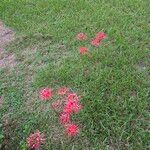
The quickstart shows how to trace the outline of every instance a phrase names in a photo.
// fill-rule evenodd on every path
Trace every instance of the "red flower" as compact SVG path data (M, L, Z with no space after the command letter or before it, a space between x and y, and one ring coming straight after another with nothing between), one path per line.
M79 103L79 99L76 93L71 93L67 96L66 100L66 104L63 111L67 113L73 113L71 112L78 113L82 107Z
M68 94L68 95L66 99L68 101L79 101L79 99L76 93L72 93Z
M59 110L57 109L61 108L62 104L62 100L58 100L52 103L52 108L56 110Z
M59 118L61 123L64 124L71 122L70 121L70 115L71 114L67 113L64 112L60 114L60 118Z
M71 138L71 136L75 136L79 131L79 129L77 125L73 124L68 124L70 125L66 126L66 131L69 137L70 136Z
M106 38L106 34L103 32L99 32L95 35L97 36L93 39L92 38L91 45L95 46L99 46L101 41Z
M95 46L99 46L100 44L100 40L96 38L94 39L93 40L92 38L91 45Z
M41 135L39 131L36 132L30 135L27 139L27 143L29 148L34 149L38 149L42 143L43 145L44 143L44 138L43 140L44 135L42 133Z
M77 102L79 101L75 101L71 100L69 101L68 101L64 107L63 112L70 114L74 112L75 113L77 113L81 110L82 106Z
M68 114L71 114L73 111L72 107L69 106L71 105L65 105L63 111L64 112Z
M83 33L78 33L76 37L78 40L83 40L87 39L87 36Z
M47 100L51 98L52 96L52 90L49 88L45 88L40 91L40 96L39 96L41 100Z
M60 87L58 90L58 94L60 95L64 95L70 90L66 87Z
M96 36L96 40L97 39L101 40L106 38L106 34L103 32L98 32Z
M79 50L80 54L83 55L87 53L88 52L88 48L84 47L80 47Z

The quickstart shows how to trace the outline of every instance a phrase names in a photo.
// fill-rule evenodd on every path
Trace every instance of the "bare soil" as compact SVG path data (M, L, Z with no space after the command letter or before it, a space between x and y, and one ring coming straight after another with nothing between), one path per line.
M3 68L13 68L16 64L15 58L14 54L9 53L5 51L5 47L11 42L15 39L15 35L13 31L7 27L0 21L0 66L1 70Z

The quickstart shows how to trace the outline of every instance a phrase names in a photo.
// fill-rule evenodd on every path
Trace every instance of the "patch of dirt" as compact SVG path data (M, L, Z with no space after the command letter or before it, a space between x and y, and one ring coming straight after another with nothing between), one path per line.
M1 59L0 60L0 68L3 68L8 67L12 68L16 66L16 63L14 54L5 54L3 58Z
M13 31L8 28L0 21L0 68L3 69L1 68L6 68L6 67L10 69L14 67L15 65L16 67L16 63L14 54L7 53L5 50L5 47L11 42L15 39L15 35Z

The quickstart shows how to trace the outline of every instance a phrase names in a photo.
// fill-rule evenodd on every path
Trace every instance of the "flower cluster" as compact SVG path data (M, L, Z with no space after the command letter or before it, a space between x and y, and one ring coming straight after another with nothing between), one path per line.
M68 136L71 137L75 136L78 132L79 134L79 129L78 125L74 124L71 119L71 115L73 114L77 114L82 108L82 106L80 103L80 101L78 95L75 93L71 92L69 88L65 87L61 87L56 90L56 91L48 87L44 87L46 88L42 88L39 92L39 98L43 101L47 101L51 100L51 108L60 116L58 116L60 124L65 128L65 131ZM34 149L39 149L42 144L44 144L43 134L42 134L38 131L30 135L29 136L27 139L27 143L29 148ZM55 97L60 98L55 100Z
M71 119L71 115L74 114L76 114L81 110L82 106L80 103L79 97L78 97L76 93L70 92L69 88L65 87L60 87L59 89L58 87L58 92L57 92L60 97L61 100L54 101L52 104L52 107L54 110L59 112L59 120L60 124L64 126L65 130L67 135L71 137L76 135L79 131L79 129L77 125L73 123L72 123Z
M57 92L61 100L57 100L52 103L52 107L54 110L59 112L59 121L61 125L63 125L67 134L67 135L71 137L76 135L79 131L79 129L77 125L73 123L72 123L71 119L71 115L74 114L76 114L81 110L82 106L80 103L79 97L78 97L76 93L70 92L69 88L65 87L60 87L59 89L58 87L58 92Z
M103 32L98 32L95 37L90 41L92 42L90 42L92 46L94 46L98 47L100 45L101 41L107 37L105 33ZM82 41L87 39L87 38L86 34L82 33L78 33L76 37L78 40ZM88 48L86 47L80 47L79 50L80 55L84 55L88 53Z
M76 93L74 93L70 92L68 88L63 87L63 88L58 89L58 93L61 97L63 95L63 105L62 104L61 102L62 107L63 106L62 109L60 113L59 114L59 121L64 127L66 132L69 137L75 136L79 131L79 129L77 125L73 123L72 123L71 119L71 115L74 114L78 113L81 110L82 106L80 103L79 98ZM61 92L59 91L63 91L63 93Z
M79 129L78 125L73 123L71 118L73 114L77 114L83 107L80 103L80 100L77 94L71 91L70 90L69 88L65 87L61 87L57 89L57 92L48 87L44 87L46 88L42 88L39 92L39 98L44 101L47 101L52 100L51 107L58 115L59 113L59 121L61 125L65 128L66 134L70 137L72 137L78 134L79 133ZM29 136L27 139L27 143L29 148L32 149L39 149L42 144L44 144L44 141L43 134L42 134L38 131L36 131L36 132L30 135ZM94 46L98 47L100 44L102 40L106 38L106 34L103 32L98 32L95 36L90 42L92 46ZM78 33L76 37L78 40L82 41L87 39L87 35L83 33ZM79 50L80 55L84 55L88 53L88 48L86 47L80 47ZM58 99L59 96L59 99L55 100L55 94Z

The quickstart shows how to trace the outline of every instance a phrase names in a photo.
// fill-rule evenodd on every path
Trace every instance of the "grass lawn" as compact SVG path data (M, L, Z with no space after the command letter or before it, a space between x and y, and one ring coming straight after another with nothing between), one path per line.
M28 136L38 130L45 134L46 142L43 149L50 150L128 150L144 150L149 149L150 133L149 123L150 117L149 112L150 90L150 69L149 30L149 0L50 0L2 0L0 3L0 18L5 24L16 32L16 40L11 43L6 49L6 51L15 54L17 64L13 70L5 68L0 70L0 94L3 98L3 103L0 109L0 149L5 150L28 150L26 140ZM66 86L78 94L84 107L78 114L73 116L72 120L80 126L80 133L78 136L71 138L66 137L62 127L58 122L58 118L50 106L51 101L41 101L38 97L39 88L49 86L55 89L61 86ZM104 31L107 35L107 39L103 40L102 44L97 48L90 45L90 41L98 31ZM78 48L85 45L90 50L90 55L79 56ZM85 32L89 38L85 41L78 41L75 37L78 32Z

